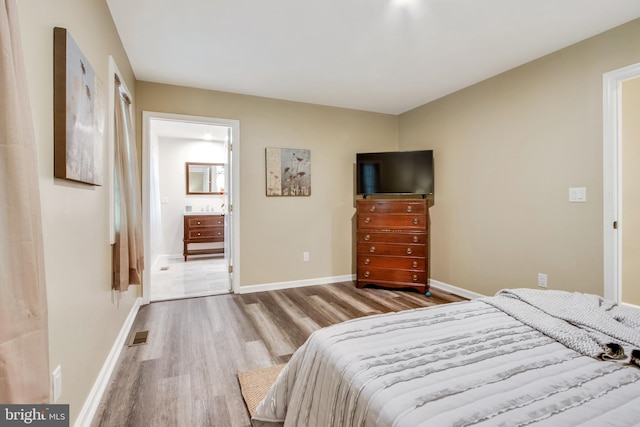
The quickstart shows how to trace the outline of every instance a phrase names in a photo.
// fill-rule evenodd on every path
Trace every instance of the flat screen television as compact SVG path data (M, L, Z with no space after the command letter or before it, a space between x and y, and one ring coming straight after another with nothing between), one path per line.
M386 194L413 194L427 196L432 195L434 191L434 177L433 150L423 150L421 151L385 152L371 153L357 153L356 165L357 181L357 194L363 195Z

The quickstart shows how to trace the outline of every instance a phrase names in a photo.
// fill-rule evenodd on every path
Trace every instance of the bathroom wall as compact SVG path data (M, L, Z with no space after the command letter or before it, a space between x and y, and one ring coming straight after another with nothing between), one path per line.
M165 255L174 256L183 254L183 214L187 205L191 206L193 211L221 211L225 196L219 195L186 195L186 175L185 162L226 163L226 154L223 143L219 142L191 140L180 138L158 137L158 157L160 210L162 238L156 253L161 256Z

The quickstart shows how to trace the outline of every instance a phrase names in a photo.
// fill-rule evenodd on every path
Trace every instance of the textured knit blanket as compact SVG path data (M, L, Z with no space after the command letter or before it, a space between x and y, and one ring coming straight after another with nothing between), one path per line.
M605 360L617 360L639 366L640 360L640 311L605 300L599 296L574 292L528 289L506 289L497 293L495 297L482 299L481 300L495 307L580 353L588 356Z

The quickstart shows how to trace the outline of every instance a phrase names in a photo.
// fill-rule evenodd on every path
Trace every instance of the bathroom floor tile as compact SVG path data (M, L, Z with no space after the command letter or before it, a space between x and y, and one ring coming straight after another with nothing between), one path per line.
M151 301L186 298L228 293L226 265L223 257L191 258L185 262L183 257L165 257L158 261L151 271Z

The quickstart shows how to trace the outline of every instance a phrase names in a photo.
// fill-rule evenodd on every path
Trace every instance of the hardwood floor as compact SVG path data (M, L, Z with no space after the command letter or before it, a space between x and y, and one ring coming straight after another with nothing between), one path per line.
M239 390L237 371L262 368L286 362L314 330L346 320L368 315L460 301L465 299L433 289L430 299L419 293L366 288L357 290L352 282L249 294L223 295L152 303L141 308L132 328L132 333L149 330L148 344L124 348L94 420L91 426L250 426L250 420Z

